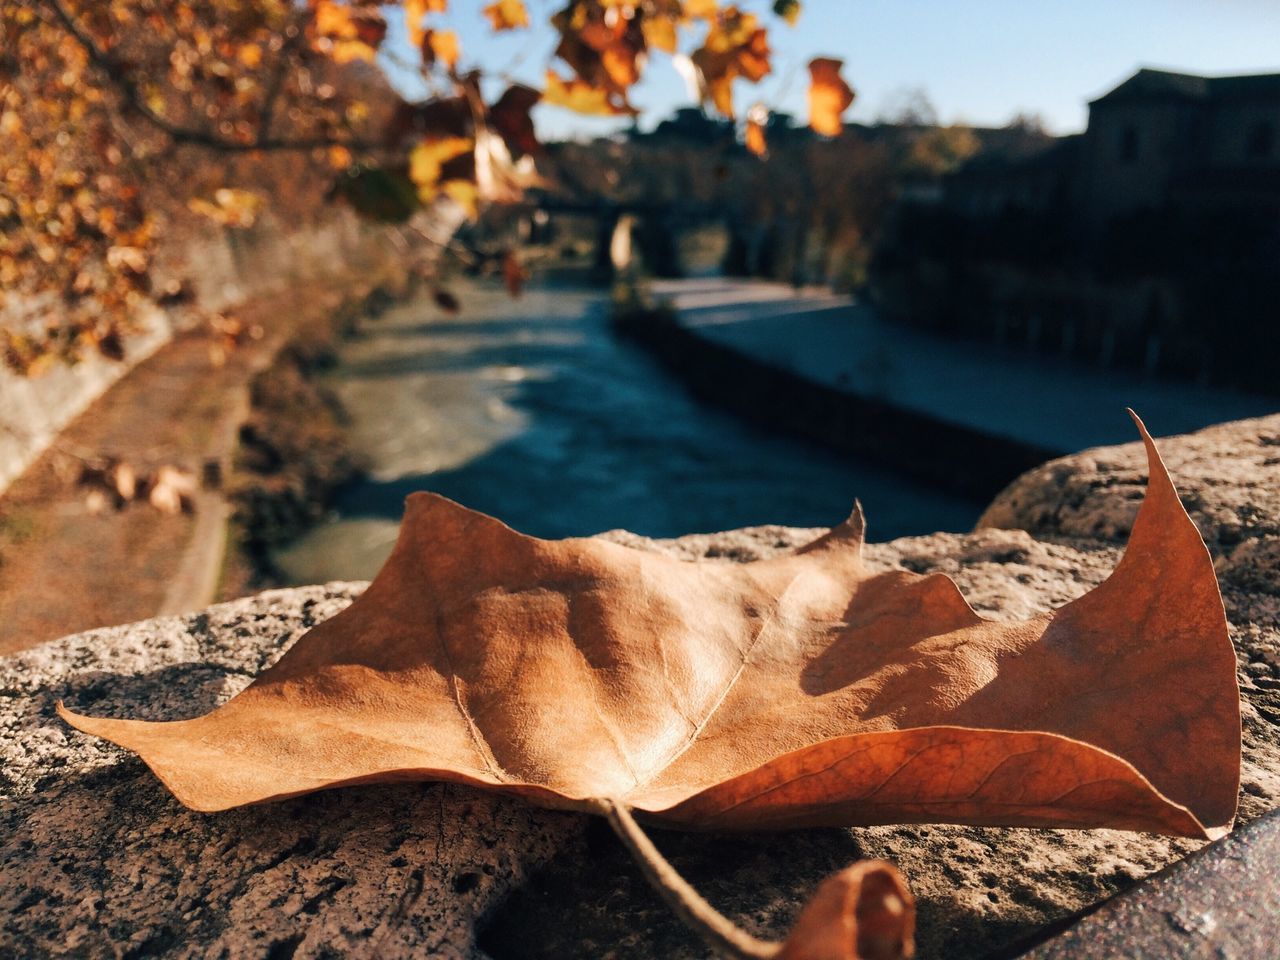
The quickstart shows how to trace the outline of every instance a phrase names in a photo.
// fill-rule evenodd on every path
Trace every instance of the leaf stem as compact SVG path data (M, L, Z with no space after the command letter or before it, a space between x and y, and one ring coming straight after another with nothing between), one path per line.
M646 878L684 923L697 932L706 943L720 953L735 960L768 960L779 957L783 943L763 940L747 933L718 911L689 884L662 855L636 822L625 804L616 800L608 799L600 802L600 810L631 853Z

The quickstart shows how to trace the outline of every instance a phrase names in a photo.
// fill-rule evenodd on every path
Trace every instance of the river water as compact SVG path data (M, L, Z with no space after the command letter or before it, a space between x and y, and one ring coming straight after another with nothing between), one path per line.
M760 430L726 413L701 405L636 345L616 339L608 327L607 293L571 284L543 281L514 301L498 288L475 284L459 289L463 310L449 317L428 300L403 304L366 323L358 336L344 345L330 384L348 409L352 444L369 466L368 475L339 492L331 517L275 557L290 583L371 578L392 548L407 493L432 490L496 517L523 532L549 538L590 534L619 527L659 538L771 523L805 527L828 526L846 517L855 497L863 500L872 540L972 527L980 506L818 447Z

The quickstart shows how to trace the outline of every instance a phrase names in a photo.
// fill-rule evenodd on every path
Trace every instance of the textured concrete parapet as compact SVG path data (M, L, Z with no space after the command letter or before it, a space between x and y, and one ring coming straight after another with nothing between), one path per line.
M1230 422L1158 443L1183 502L1210 549L1223 587L1280 593L1280 413L1273 416ZM1019 528L1039 537L1069 537L1118 542L1127 537L1142 499L1145 482L1145 455L1139 442L1123 445L1097 448L1052 461L1024 474L998 495L979 520L978 528Z
M183 810L135 757L60 724L51 709L59 697L92 714L174 719L200 714L240 690L307 628L343 608L362 585L335 584L262 594L180 618L167 618L65 638L0 662L0 735L5 758L0 787L0 954L323 957L328 956L560 957L592 955L698 957L706 953L651 895L608 831L582 817L548 812L452 785L355 787L211 816ZM1051 924L1117 893L1195 849L1194 842L1111 831L1057 831L889 826L740 836L656 834L657 843L718 907L761 935L780 935L819 879L851 859L879 856L898 862L919 897L921 956L960 958L1007 954ZM1019 620L1076 597L1107 576L1119 556L1125 518L1142 491L1138 454L1120 446L1050 464L1020 481L998 500L977 532L899 539L867 550L873 564L949 573L984 616ZM1280 521L1270 458L1280 421L1271 417L1160 442L1219 563L1242 687L1245 747L1240 814L1250 821L1280 804L1280 575L1266 553ZM815 532L766 527L657 542L615 531L610 539L703 562L742 562L803 543Z

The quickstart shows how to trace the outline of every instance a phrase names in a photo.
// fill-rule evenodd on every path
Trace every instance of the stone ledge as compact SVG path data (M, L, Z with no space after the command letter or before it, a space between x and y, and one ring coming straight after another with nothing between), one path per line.
M238 691L306 629L350 603L362 584L332 584L263 594L182 616L72 636L0 661L0 724L5 760L0 785L0 952L15 954L314 957L336 956L586 956L613 949L618 956L698 957L705 953L654 898L607 830L578 816L552 813L450 784L352 788L211 816L182 809L136 758L65 727L52 713L59 697L90 713L170 720L200 714ZM976 957L1007 951L1038 930L1133 884L1198 846L1192 842L1111 831L1033 831L944 827L876 827L737 837L657 833L657 842L719 907L758 933L781 935L814 885L827 873L857 857L882 856L899 863L920 899L921 956ZM976 532L901 539L868 548L874 564L949 573L981 613L1017 620L1079 596L1111 571L1142 474L1137 454L1126 446L1088 452L1035 470L1000 496ZM1245 763L1240 817L1247 821L1280 804L1280 603L1275 564L1254 562L1280 527L1276 485L1263 477L1280 419L1267 417L1160 442L1170 467L1218 557L1244 697ZM802 543L814 532L765 527L658 543L615 530L604 537L692 559L742 562Z
M1220 424L1191 434L1157 441L1184 503L1215 558L1220 577L1231 584L1275 592L1280 586L1280 413L1272 416ZM1021 476L997 496L977 523L979 528L1018 528L1037 536L1062 536L1121 542L1128 536L1145 488L1145 455L1140 442L1096 448L1049 462Z

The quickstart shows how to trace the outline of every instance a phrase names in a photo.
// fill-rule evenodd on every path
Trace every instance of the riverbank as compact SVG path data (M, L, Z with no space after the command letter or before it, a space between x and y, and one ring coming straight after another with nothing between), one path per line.
M231 532L235 549L228 553L219 591L221 599L231 599L261 588L280 585L282 574L274 560L274 552L321 520L337 489L359 475L363 459L350 448L347 413L340 399L323 381L324 374L337 364L342 343L356 334L362 321L378 317L391 303L411 297L412 283L401 279L393 289L379 285L365 295L347 299L332 312L308 315L266 368L253 376L248 386L248 412L240 426L228 492L231 509Z
M645 345L699 397L766 424L899 469L940 488L987 500L1022 472L1055 457L1092 447L1125 441L1129 426L1124 407L1136 408L1158 435L1187 433L1214 423L1264 415L1280 408L1275 399L1145 379L1125 371L1085 369L1021 353L946 339L882 321L868 305L818 289L798 291L781 284L717 279L654 282L651 288L652 307L619 311L618 328Z
M401 270L388 260L382 269L357 279L346 275L287 289L243 303L235 313L245 327L262 327L261 339L249 339L218 362L211 360L212 341L203 330L180 334L130 371L67 426L56 441L0 496L0 654L22 650L69 632L198 608L249 583L251 568L233 559L227 564L233 485L242 425L252 419L252 386L303 331L323 328L383 290L405 282ZM94 512L76 481L83 457L121 461L140 471L171 464L204 479L184 511L168 515L138 501Z

